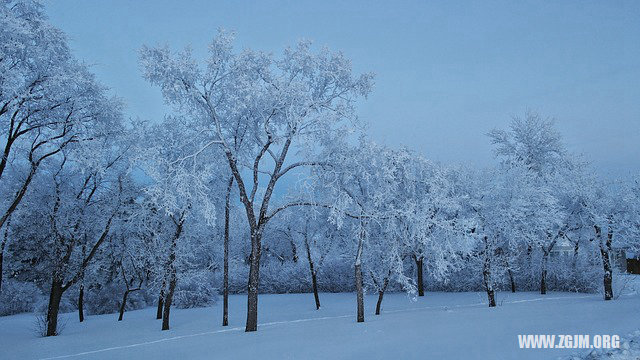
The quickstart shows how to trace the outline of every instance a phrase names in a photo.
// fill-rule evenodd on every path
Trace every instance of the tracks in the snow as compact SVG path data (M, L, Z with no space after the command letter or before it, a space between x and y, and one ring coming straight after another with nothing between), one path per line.
M160 343L170 341L221 333L244 331L244 327L235 327L210 331L176 336L121 346L116 346L99 349L71 354L42 358L39 360L47 360L71 358L84 356L117 350L132 348ZM417 307L405 309L387 310L383 313L398 313L437 309L447 310L453 308L461 308L484 307L487 303L478 302L478 303L453 305L431 306ZM282 321L269 322L258 325L260 328L265 327L286 324L290 324L307 322L336 319L354 317L353 313L346 315L342 315L310 318ZM509 301L505 301L506 304L512 304L552 300L570 300L594 297L598 295L587 295L571 297L544 297Z

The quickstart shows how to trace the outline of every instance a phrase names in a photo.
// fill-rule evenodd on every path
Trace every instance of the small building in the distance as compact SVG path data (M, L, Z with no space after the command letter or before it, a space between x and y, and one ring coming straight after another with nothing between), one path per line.
M640 261L636 253L629 251L628 247L618 247L614 245L613 249L610 253L610 259L613 269L618 272L623 273L625 272L635 274L640 274ZM575 249L575 244L565 239L560 239L553 248L550 255L553 257L560 256L573 256Z
M640 274L640 253L635 253L631 251L627 251L626 254L626 269L627 273L634 274Z

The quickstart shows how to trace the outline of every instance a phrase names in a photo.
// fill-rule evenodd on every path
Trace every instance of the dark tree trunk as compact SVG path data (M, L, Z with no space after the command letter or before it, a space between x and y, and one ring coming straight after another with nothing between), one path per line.
M389 278L388 277L384 279L384 281L382 289L378 291L379 294L376 306L376 310L375 313L376 315L380 315L381 305L383 298L385 292L389 282Z
M612 269L610 261L609 253L605 249L601 248L601 254L603 266L604 273L604 277L603 281L604 285L604 299L609 300L613 299L612 280Z
M83 322L84 320L83 302L84 292L84 285L81 284L80 286L78 300L78 308L79 322Z
M491 262L490 258L491 254L488 254L489 250L488 246L485 246L485 252L484 256L485 256L483 268L483 280L488 298L489 307L495 307L496 305L495 296L495 292L493 288L493 281L491 275ZM485 237L485 243L487 240Z
M375 315L380 315L381 304L383 299L384 292L382 291L377 292L379 293L378 299L376 305Z
M495 293L493 289L488 289L487 292L489 307L495 307L496 305L495 297Z
M305 232L305 244L307 256L308 261L311 275L312 283L312 288L314 296L316 308L317 310L320 309L320 303L318 291L317 280L317 276L310 250L310 246Z
M16 209L19 204L26 193L28 188L34 177L36 172L39 165L39 161L31 164L31 169L28 175L24 181L23 180L22 186L18 192L17 192L5 213L0 219L0 229L8 221L11 215Z
M361 265L358 260L355 266L355 279L356 283L357 303L357 322L364 322L364 312L363 289L363 279Z
M364 311L363 288L363 277L361 264L362 260L362 254L365 240L366 236L366 231L361 218L360 231L358 241L358 245L355 262L355 277L357 301L357 322L364 322Z
M320 303L318 291L316 270L312 270L312 275L311 273L312 281L312 285L314 296L315 301L316 309L319 310L321 306Z
M3 271L3 248L1 252L0 250L0 294L2 289Z
M293 263L297 263L299 259L295 242L294 243L293 238L291 238L290 245L292 249L292 260L295 262Z
M52 282L49 301L48 305L47 318L46 320L47 324L46 336L57 336L57 327L59 308L61 299L63 292L63 286L62 281L56 279L54 274L54 278Z
M512 269L510 267L508 261L506 264L507 266L508 274L510 282L512 294L516 292L516 286L514 278Z
M549 253L545 250L543 249L542 269L541 272L540 293L544 296L547 292L546 276L547 274L547 265Z
M421 257L419 258L415 258L416 265L417 269L417 278L418 296L424 296L424 292L423 273L423 258Z
M4 250L7 243L8 243L9 231L11 220L9 217L6 223L4 232L4 236L0 245L0 294L2 289L3 271L4 269L3 264L3 260Z
M612 267L610 258L610 254L612 246L612 242L613 234L610 226L606 242L604 249L601 244L601 254L603 262L604 278L604 296L605 300L613 300L612 277Z
M164 308L162 320L162 330L169 330L169 324L170 310L172 299L175 289L177 280L175 270L172 272L166 297L164 303Z
M222 326L228 326L228 308L229 286L229 238L230 216L230 194L232 189L233 183L233 177L231 177L228 186L226 195L225 210L224 237L224 249L223 272L223 319Z
M118 321L122 321L123 319L124 314L127 300L129 292L131 291L127 290L124 293L121 305L119 310L119 314Z
M247 317L245 331L248 332L257 331L258 294L259 282L259 266L261 254L261 250L260 235L256 234L261 230L258 230L252 234L252 249L250 257L250 267L248 283Z
M609 300L613 299L612 280L612 268L609 253L610 255L613 234L609 229L605 243L603 243L602 236L602 232L600 226L594 226L596 238L598 242L601 255L604 273L603 283L604 287L604 299Z
M163 313L164 295L164 291L165 285L163 281L162 287L160 291L160 294L158 298L157 306L157 310L156 319L162 319Z
M178 240L181 234L183 225L184 212L178 221L174 221L176 225L176 231L172 241L167 266L169 279L168 290L164 299L162 319L162 330L169 330L169 325L170 309L172 302L172 298L175 290L177 279L177 272L175 263L176 257L177 240Z

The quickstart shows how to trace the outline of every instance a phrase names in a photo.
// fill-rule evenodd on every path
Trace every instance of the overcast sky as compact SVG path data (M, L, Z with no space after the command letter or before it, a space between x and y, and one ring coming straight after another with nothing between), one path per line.
M343 51L353 62L355 71L376 72L376 84L373 94L360 105L359 117L370 124L370 134L378 142L393 146L407 146L436 161L485 166L495 162L486 134L490 129L506 127L511 116L523 114L528 108L556 119L569 150L586 155L602 175L627 177L640 171L640 1L479 1L475 2L373 1L86 1L57 0L46 3L51 21L67 33L77 56L93 66L101 81L126 101L128 115L150 120L162 118L166 110L159 91L141 79L137 51L143 45L168 44L176 50L190 44L196 54L205 54L207 46L219 27L236 31L238 48L249 47L276 53L303 38L313 40L316 45Z

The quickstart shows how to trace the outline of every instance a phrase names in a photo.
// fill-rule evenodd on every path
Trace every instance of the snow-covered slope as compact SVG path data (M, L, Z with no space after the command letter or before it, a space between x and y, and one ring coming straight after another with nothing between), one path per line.
M576 349L519 349L517 334L617 334L624 337L639 327L640 301L639 295L623 296L616 300L606 302L598 295L551 293L544 296L534 293L498 293L498 308L487 308L482 293L429 293L413 302L403 294L387 294L384 299L382 315L374 316L375 296L366 296L366 323L355 323L355 294L321 294L322 310L315 311L312 294L261 295L260 299L259 332L247 333L243 331L246 296L231 296L230 327L221 327L221 304L209 308L172 310L171 331L160 331L160 322L154 319L155 309L126 312L124 321L116 322L117 314L90 316L80 325L75 314L62 314L66 326L59 337L38 338L33 331L35 318L32 313L0 318L0 359L70 358L75 359L297 359L351 359L355 358L378 359L396 358L401 359L423 358L438 359L549 359L576 354Z

